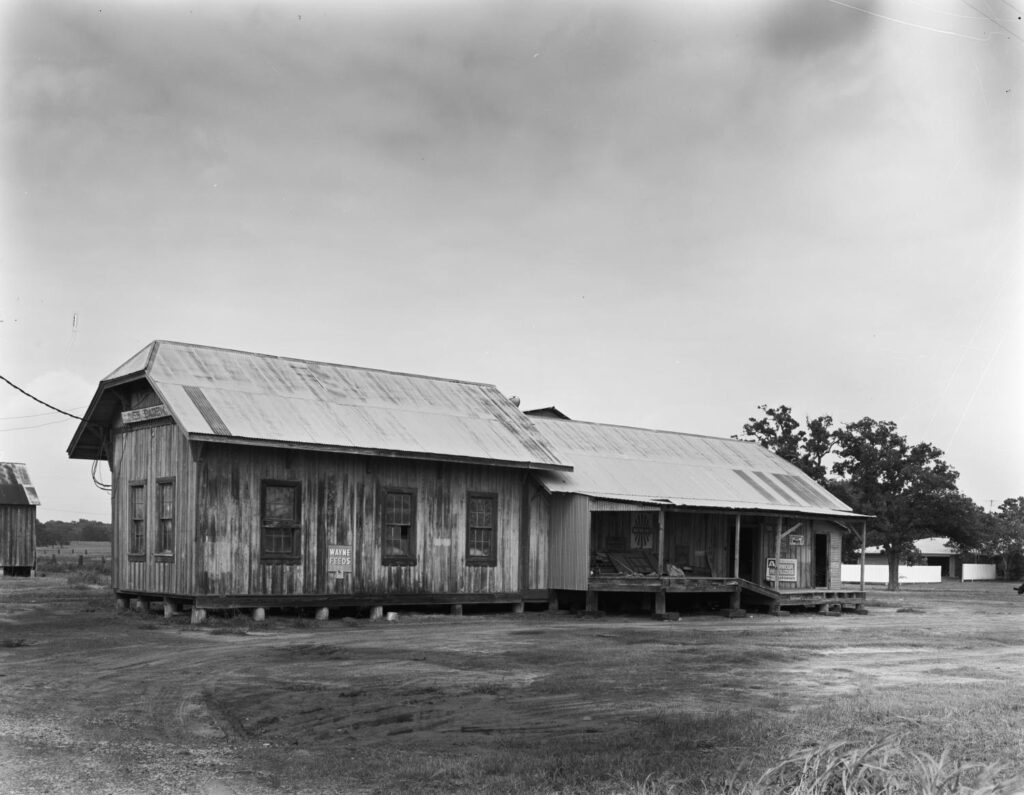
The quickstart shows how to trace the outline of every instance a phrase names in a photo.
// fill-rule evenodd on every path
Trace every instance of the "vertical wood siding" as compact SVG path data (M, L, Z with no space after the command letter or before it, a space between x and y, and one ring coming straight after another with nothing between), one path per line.
M826 585L817 587L838 588L841 582L841 556L843 531L832 523L823 520L799 520L791 518L783 520L783 533L797 521L801 521L801 527L781 541L781 558L797 560L797 583L779 582L778 590L815 588L815 544L817 535L825 535L828 541ZM775 556L775 542L776 536L775 519L765 520L762 532L761 551L758 574L758 581L765 585L774 586L765 576L767 559ZM801 535L804 542L801 546L790 543L791 535Z
M174 424L164 423L135 428L118 433L114 437L112 507L112 584L115 590L186 596L191 592L194 579L194 499L192 486L194 469L186 439ZM174 536L173 555L154 555L159 523L157 479L174 478ZM144 555L128 557L131 524L130 483L144 483L146 491L146 538Z
M528 486L530 519L529 526L531 536L530 545L530 561L527 587L531 589L544 589L549 588L548 556L550 531L550 495L530 479Z
M36 505L0 505L0 566L9 567L35 567L35 539Z
M827 528L830 536L829 557L829 570L827 588L832 589L841 588L842 546L843 535L845 531L829 523L817 522L817 527L822 529Z
M570 495L550 495L549 556L548 588L585 591L588 586L590 563L590 523L591 517L589 497Z
M694 576L732 577L735 518L724 514L667 513L666 518L665 561L681 568L688 567Z
M419 462L210 444L199 464L197 482L198 594L347 594L508 593L530 587L520 579L523 474L516 470L449 463ZM302 539L299 563L260 563L260 488L265 478L301 483ZM416 491L415 565L383 565L381 541L382 495L386 487ZM470 491L497 495L497 565L491 566L466 565L467 502ZM327 572L327 547L337 544L353 546L353 573L340 575ZM530 539L530 566L541 580L546 569L546 551Z

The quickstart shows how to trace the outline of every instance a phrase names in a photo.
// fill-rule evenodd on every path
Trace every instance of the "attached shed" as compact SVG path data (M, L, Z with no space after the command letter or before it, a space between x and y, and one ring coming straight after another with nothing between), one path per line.
M493 386L157 340L103 378L68 450L70 458L108 460L112 472L113 588L120 599L163 600L168 612L188 603L197 611L212 608L310 606L325 614L330 607L435 604L512 603L547 600L547 524L534 508L540 490L531 473L570 470L516 405Z
M549 514L549 587L570 594L585 595L587 605L595 610L604 594L648 594L655 612L662 612L675 595L727 594L731 609L762 604L774 608L789 605L858 605L864 601L864 589L841 586L842 534L852 532L863 538L865 516L857 514L796 467L753 442L559 419L546 410L530 414L543 438L559 457L572 462L574 470L538 472Z
M35 567L36 543L36 509L40 502L25 465L21 463L0 462L0 570L4 575L31 576Z

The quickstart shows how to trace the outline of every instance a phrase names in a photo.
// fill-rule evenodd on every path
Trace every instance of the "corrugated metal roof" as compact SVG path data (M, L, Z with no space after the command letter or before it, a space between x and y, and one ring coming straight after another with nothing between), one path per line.
M7 505L40 505L40 501L34 487L31 482L25 465L21 463L0 462L0 504Z
M189 438L225 442L265 443L547 469L570 469L569 465L556 455L536 430L533 422L493 385L377 370L157 340L120 367L103 382L68 452L73 457L87 457L95 451L82 439L88 421L104 422L94 415L106 388L136 375L146 378Z
M688 507L855 517L852 510L792 464L752 442L654 430L534 417L536 426L560 456L574 464L573 472L543 472L537 475L550 492L582 494L598 498Z

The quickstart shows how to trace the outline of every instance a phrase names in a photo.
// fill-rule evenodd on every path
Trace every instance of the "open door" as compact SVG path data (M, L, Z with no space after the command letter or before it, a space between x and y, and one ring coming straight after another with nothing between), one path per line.
M738 576L743 579L754 582L760 582L759 578L763 567L760 563L760 540L761 528L760 521L754 517L742 517L739 537Z
M814 588L828 588L829 555L829 535L826 533L816 533L814 536Z

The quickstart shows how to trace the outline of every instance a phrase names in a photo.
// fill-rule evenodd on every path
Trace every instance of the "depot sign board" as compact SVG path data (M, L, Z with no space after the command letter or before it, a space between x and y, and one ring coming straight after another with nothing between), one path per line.
M785 559L767 558L766 577L767 581L790 582L797 583L797 559Z

